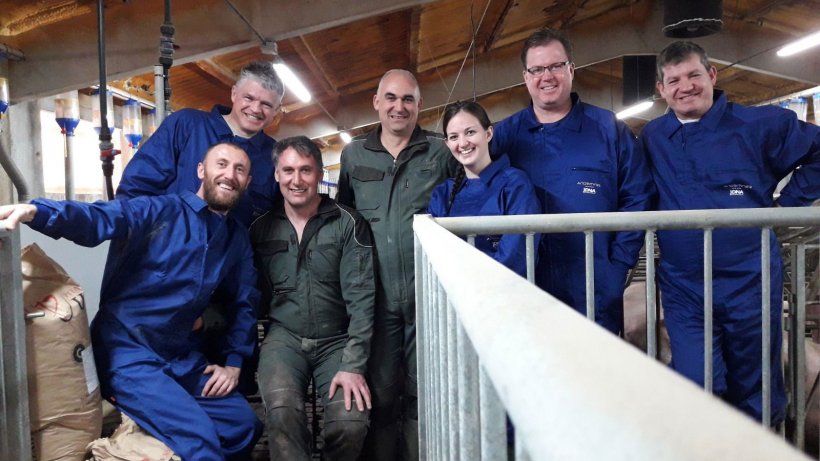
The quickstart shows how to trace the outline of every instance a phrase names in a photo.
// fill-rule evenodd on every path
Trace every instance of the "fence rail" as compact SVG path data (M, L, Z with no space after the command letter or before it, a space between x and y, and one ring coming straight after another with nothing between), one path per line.
M458 383L442 365L456 361L455 370L472 366L447 352L449 347L473 347L500 395L530 456L545 454L560 459L770 459L774 456L800 456L791 450L763 455L760 447L750 448L747 440L769 440L768 430L747 428L748 419L698 391L692 385L649 358L636 359L630 346L574 314L571 310L435 224L461 235L513 233L582 232L649 229L646 241L652 241L654 230L704 228L710 236L711 229L723 227L764 227L760 235L769 235L769 227L820 225L820 208L753 210L696 210L673 212L613 213L456 218L417 217L414 226L417 236L417 291L423 450L433 459L452 459L453 447L452 431L465 438L463 427L446 421L450 414L476 414L471 405L461 409L463 397L448 387ZM647 312L654 315L654 253L647 246ZM654 434L644 444L625 433L631 431ZM485 452L484 439L499 441L481 425L481 451ZM654 321L649 322L648 344L655 345ZM592 238L587 238L587 254L591 256ZM587 278L594 272L587 261ZM482 393L479 407L486 405ZM769 268L765 256L760 263ZM735 431L749 432L740 437ZM467 335L458 335L461 327ZM612 455L613 446L620 455ZM676 436L683 444L672 441Z
M23 312L22 284L19 231L10 232L0 228L0 368L2 375L0 382L0 460L31 461L28 391L26 367L26 351L25 324Z

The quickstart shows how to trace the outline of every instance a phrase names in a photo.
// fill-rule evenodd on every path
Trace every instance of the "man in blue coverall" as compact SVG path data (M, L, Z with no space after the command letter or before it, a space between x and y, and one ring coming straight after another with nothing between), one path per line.
M271 208L277 189L273 176L272 151L275 141L262 131L271 124L280 111L284 89L282 82L273 69L271 62L258 61L249 64L240 71L239 78L231 91L232 108L217 105L209 112L192 109L182 109L170 115L140 148L125 168L117 192L117 198L130 198L143 195L159 195L198 190L197 166L207 148L219 142L231 142L240 146L248 153L252 163L254 181L230 213L247 227L253 219Z
M244 151L234 144L222 143L211 148L197 167L201 185L196 194L191 192L90 204L68 201L33 200L31 204L0 206L0 225L13 230L19 221L52 238L66 238L84 246L95 246L105 240L111 240L101 291L99 311L91 325L92 344L103 396L149 433L166 444L185 461L203 461L247 458L263 428L245 399L234 390L244 361L251 355L255 338L256 306L259 300L251 247L246 228L227 214L250 183L250 160ZM200 351L190 349L188 334L215 291L222 292L231 303L225 367L208 363Z
M644 211L650 209L654 187L642 152L629 128L609 111L582 102L572 90L574 71L571 42L562 32L544 28L533 33L524 43L521 55L524 80L531 97L530 106L496 124L492 145L493 155L507 154L512 165L528 174L546 213L610 212L615 211ZM636 263L643 241L642 232L595 232L594 237L595 292L595 321L616 335L623 330L623 292L628 271ZM537 285L578 311L586 314L585 251L584 234L543 234L536 273Z
M746 107L728 102L724 92L714 89L717 71L709 62L705 51L693 42L674 42L661 51L657 61L657 88L672 111L645 126L641 137L659 193L658 209L665 210L747 208L809 205L820 196L820 129L816 126L799 121L794 113L774 106ZM753 417L760 419L762 411L761 254L760 231L756 229L724 229L713 232L713 392ZM685 376L702 385L704 381L703 280L703 244L701 231L658 231L662 261L658 271L664 312L671 342L673 367ZM771 423L777 425L784 417L786 400L780 367L782 283L782 264L777 239L771 234L771 359L772 381ZM775 203L773 195L778 182L791 172L793 176Z

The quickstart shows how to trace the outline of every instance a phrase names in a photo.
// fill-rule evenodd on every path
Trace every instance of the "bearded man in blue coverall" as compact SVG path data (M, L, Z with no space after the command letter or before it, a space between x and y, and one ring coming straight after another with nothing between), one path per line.
M512 166L528 174L546 213L610 212L615 211L644 211L650 209L654 189L644 156L629 128L609 111L581 102L577 94L571 92L574 70L571 42L562 32L544 28L533 33L524 43L521 55L524 80L531 97L532 105L496 124L492 144L493 155L507 155ZM595 321L616 335L623 330L623 293L628 272L636 263L643 241L643 232L595 232L594 237L595 294ZM584 234L542 234L535 282L543 289L581 313L586 313L585 260Z
M0 225L13 230L19 221L52 238L66 238L84 246L95 246L105 240L111 240L101 291L99 311L91 325L92 344L103 396L146 431L166 444L185 461L246 460L263 428L245 399L235 391L242 363L252 354L255 337L256 307L259 297L251 247L246 228L227 214L250 183L250 160L239 146L222 143L211 148L197 168L201 184L198 192L91 203L35 199L32 203L0 207ZM188 334L215 291L222 292L231 303L225 367L208 363L200 351L190 349Z
M657 88L671 109L667 114L649 123L640 135L659 193L658 208L662 210L749 208L809 205L820 196L820 128L800 121L793 112L773 106L747 107L728 102L725 93L714 88L717 73L701 46L691 42L674 42L661 51L657 61ZM713 232L713 392L751 416L760 420L762 411L761 252L760 231L756 229L724 229ZM703 257L702 231L658 231L662 261L658 271L666 324L670 334L673 368L700 385L704 383ZM777 238L771 233L771 422L776 425L784 419L786 399L780 367L782 283L782 263ZM774 192L778 182L793 171L792 177L775 203Z

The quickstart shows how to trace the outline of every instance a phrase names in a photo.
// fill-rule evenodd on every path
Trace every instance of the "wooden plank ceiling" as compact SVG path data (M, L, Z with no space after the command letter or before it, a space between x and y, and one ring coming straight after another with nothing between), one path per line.
M459 72L467 54L478 57L492 51L506 52L511 56L516 56L524 39L537 28L546 25L558 28L582 26L604 31L613 24L630 21L638 27L646 20L656 2L652 0L439 0L422 6L363 19L335 27L277 41L279 54L303 80L314 97L310 103L302 103L288 93L285 98L283 119L309 124L314 117L334 113L343 99L352 95L367 99L371 97L383 72L391 68L406 68L415 72L421 83L439 83ZM192 107L207 110L215 103L228 104L231 86L240 68L252 60L271 59L255 46L175 66L171 70L172 108ZM723 2L725 30L750 26L798 37L820 29L820 1L736 0ZM30 1L0 0L0 38L80 14L94 14L96 1L88 0L44 0ZM739 66L720 64L718 84L733 100L747 104L755 104L806 89L810 84L755 72ZM622 84L621 57L613 58L578 69L576 78L587 88L619 88ZM153 99L153 75L145 74L112 83L147 99ZM526 90L519 88L499 88L497 92L482 96L482 103L489 105L514 98L527 102ZM109 14L115 14L125 1L106 1ZM338 136L327 136L322 143L338 148ZM432 111L422 114L422 121L434 120L439 113ZM278 121L268 130L272 135L277 132ZM633 128L641 126L642 121L632 121ZM469 63L461 74L469 74ZM601 41L608 40L603 32Z

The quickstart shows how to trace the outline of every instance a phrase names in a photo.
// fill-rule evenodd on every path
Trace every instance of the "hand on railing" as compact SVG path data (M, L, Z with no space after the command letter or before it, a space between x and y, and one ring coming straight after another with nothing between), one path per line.
M37 211L36 207L34 205L24 204L16 204L14 205L8 205L0 206L0 227L10 231L14 231L19 223L27 223L34 219Z

